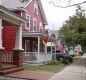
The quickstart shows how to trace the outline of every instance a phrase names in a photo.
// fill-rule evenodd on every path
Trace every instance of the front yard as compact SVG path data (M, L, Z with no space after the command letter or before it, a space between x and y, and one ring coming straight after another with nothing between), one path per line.
M35 71L39 71L52 72L56 73L61 71L62 70L67 66L71 64L69 64L65 65L58 61L57 62L55 61L52 62L54 63L47 65L36 66L24 65L24 69L26 70ZM73 62L74 61L80 58L82 56L76 56L73 58Z
M24 66L25 70L35 71L39 71L52 72L56 73L60 71L66 67L62 64L59 65L46 65L36 66L32 66L26 65Z

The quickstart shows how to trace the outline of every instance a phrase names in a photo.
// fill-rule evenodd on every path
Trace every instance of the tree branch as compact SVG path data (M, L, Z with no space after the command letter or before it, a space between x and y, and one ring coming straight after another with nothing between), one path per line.
M52 3L55 7L66 8L78 5L86 3L86 1L80 3L72 4L74 5L64 6L66 7L62 6L59 6L54 3L55 2L50 1L49 3Z

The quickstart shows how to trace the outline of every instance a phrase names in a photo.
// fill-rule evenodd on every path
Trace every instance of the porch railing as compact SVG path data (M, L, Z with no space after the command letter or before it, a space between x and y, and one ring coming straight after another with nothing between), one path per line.
M52 60L52 54L43 52L39 52L39 54L38 56L38 52L24 52L23 57L23 62L38 62L36 61L40 62ZM3 52L2 55L2 62L11 63L13 62L13 53L9 53Z
M23 58L24 62L35 62L39 61L40 62L52 60L52 54L43 52L39 52L39 54L38 56L38 52L24 52L24 60Z
M33 62L37 61L37 52L24 52L23 58L23 62L28 62L33 61Z
M3 52L2 55L2 62L12 63L13 61L13 53L9 53Z

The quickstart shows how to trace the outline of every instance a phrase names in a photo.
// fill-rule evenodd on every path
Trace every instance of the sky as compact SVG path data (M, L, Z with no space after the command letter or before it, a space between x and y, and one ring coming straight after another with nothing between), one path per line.
M51 0L45 0L47 1L43 0L42 1L42 2L44 10L48 23L48 26L47 24L46 29L55 30L59 30L62 26L65 21L68 20L69 16L70 16L74 15L75 11L75 7L65 8L60 8L53 6L52 2L50 5L49 2Z

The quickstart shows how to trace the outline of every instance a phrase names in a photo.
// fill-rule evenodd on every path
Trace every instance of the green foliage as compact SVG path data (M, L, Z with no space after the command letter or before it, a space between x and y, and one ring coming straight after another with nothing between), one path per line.
M66 67L63 65L47 65L35 66L24 65L25 70L36 71L40 71L51 72L55 72L56 73L60 71Z
M56 60L50 60L52 61L48 61L47 64L48 65L57 65L61 64L61 62Z
M69 64L69 60L66 58L65 57L62 61L63 64L66 65L64 64Z
M71 57L67 57L63 58L62 63L65 64L69 64L71 62L72 64L73 60L73 57L69 56Z
M73 62L73 57L71 56L68 58L69 62Z
M78 8L76 11L75 15L69 17L69 20L66 20L64 24L63 25L63 26L60 30L60 35L61 33L60 38L61 38L65 41L66 45L71 46L78 45L76 44L81 44L82 46L86 46L86 22L85 11L84 13L85 9L84 11L79 5Z

